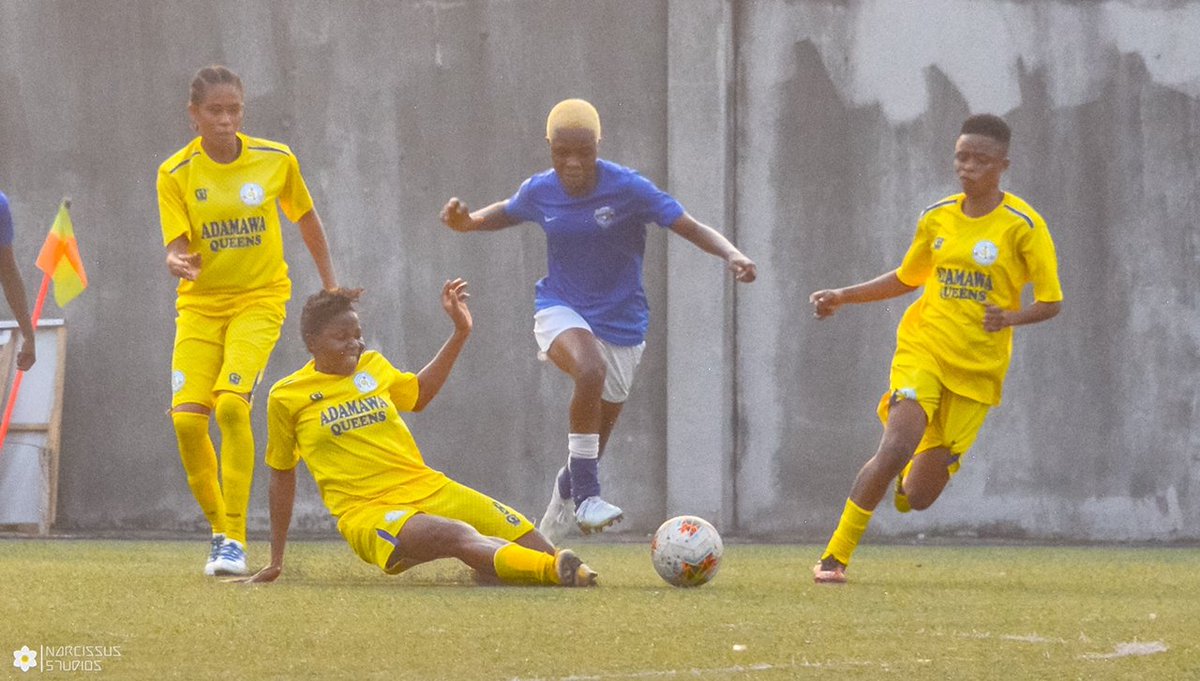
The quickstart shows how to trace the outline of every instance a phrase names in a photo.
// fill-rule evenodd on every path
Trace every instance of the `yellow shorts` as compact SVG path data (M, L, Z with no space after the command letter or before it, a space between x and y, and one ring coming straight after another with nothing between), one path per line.
M483 535L514 541L533 530L535 525L520 513L473 489L451 480L436 492L422 500L409 504L389 504L384 501L365 504L345 513L338 521L338 529L356 555L366 562L376 565L389 574L398 574L410 566L392 560L399 534L404 526L414 515L422 513L462 521L472 526Z
M955 459L948 470L953 474L960 468L959 459L973 444L991 406L947 390L933 371L900 361L892 365L889 392L883 395L877 409L878 416L886 427L890 406L899 400L910 399L918 402L927 416L927 427L915 454L941 447L948 448Z
M284 300L258 300L232 310L228 315L216 316L201 313L187 308L179 310L176 321L176 334L172 359L172 408L191 402L212 408L216 390L251 394L262 377L270 355L279 338L286 311Z

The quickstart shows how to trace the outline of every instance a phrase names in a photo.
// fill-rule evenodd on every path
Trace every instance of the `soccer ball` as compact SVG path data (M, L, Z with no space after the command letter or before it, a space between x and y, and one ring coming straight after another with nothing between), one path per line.
M658 528L651 542L651 559L656 572L668 583L680 587L696 587L711 581L718 572L723 551L723 543L716 529L707 521L697 516L681 515L666 521Z

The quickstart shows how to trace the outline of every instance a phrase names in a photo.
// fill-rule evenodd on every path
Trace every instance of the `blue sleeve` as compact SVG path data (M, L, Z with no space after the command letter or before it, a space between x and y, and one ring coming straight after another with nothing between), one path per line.
M7 197L2 193L0 193L0 246L7 247L11 247L14 241L14 229Z
M508 200L505 210L506 214L515 219L523 221L537 221L541 216L537 210L531 197L532 191L533 178L527 178L520 186L516 192Z
M638 173L631 176L631 188L637 195L645 215L644 222L653 222L660 226L665 228L669 227L685 213L684 208L675 198L660 189L649 180Z

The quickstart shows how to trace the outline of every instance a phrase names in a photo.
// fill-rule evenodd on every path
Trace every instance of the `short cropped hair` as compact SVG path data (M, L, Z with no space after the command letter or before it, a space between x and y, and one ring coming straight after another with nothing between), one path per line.
M351 310L355 310L355 304L364 292L362 288L352 289L339 288L331 290L323 290L309 297L306 301L301 314L300 324L302 336L306 341L319 334L329 321L338 315Z
M960 134L979 134L990 138L1006 146L1010 143L1011 135L1011 130L1008 124L998 116L991 114L978 114L968 117L963 123Z
M553 107L547 118L546 131L547 140L551 139L555 130L560 129L587 129L593 131L597 141L601 138L601 127L598 113L593 105L582 99L568 99L560 102Z
M242 81L238 75L226 67L219 65L213 65L199 69L191 82L189 99L190 103L197 105L202 104L210 86L225 84L234 86L240 92L244 92Z

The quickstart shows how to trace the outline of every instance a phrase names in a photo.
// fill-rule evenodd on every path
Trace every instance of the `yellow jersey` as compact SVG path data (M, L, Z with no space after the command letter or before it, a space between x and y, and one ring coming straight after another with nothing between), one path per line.
M953 392L989 405L1000 404L1003 382L1011 357L1012 327L989 333L982 325L987 304L1011 311L1020 309L1022 288L1031 282L1035 301L1056 302L1063 299L1054 244L1043 218L1021 199L1006 191L999 206L987 215L974 219L962 213L963 193L949 196L922 211L913 240L896 274L907 286L925 286L921 296L905 311L897 331L897 355L914 356L939 376L944 386Z
M366 502L407 505L430 496L450 480L444 474L427 466L410 432L398 412L411 411L420 392L416 375L397 370L377 351L364 352L352 376L342 376L318 372L312 362L273 385L268 398L268 439L266 461L271 468L290 471L303 458L314 478L326 507L336 518Z
M218 315L234 304L246 302L247 295L288 299L291 293L276 202L290 221L296 222L313 208L313 201L300 172L299 163L287 145L248 136L238 132L242 152L231 164L216 163L203 149L200 136L165 161L158 169L157 190L164 246L181 236L189 238L189 252L201 254L200 274L195 281L180 280L177 306Z

